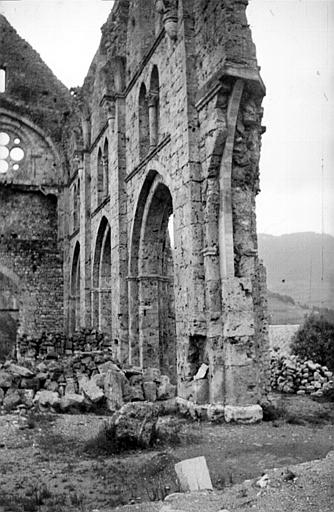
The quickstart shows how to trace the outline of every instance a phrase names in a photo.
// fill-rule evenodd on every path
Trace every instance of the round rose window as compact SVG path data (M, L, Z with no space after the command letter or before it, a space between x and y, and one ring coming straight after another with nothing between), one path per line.
M25 154L21 146L21 140L18 136L11 135L5 132L0 132L0 174L4 174L11 170L17 171L19 169L20 163L24 158Z

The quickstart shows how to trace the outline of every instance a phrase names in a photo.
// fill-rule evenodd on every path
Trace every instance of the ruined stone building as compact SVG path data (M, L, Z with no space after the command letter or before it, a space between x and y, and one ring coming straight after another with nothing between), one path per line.
M237 405L256 404L265 386L265 367L267 336L264 271L258 259L255 208L255 197L259 190L259 168L263 88L246 14L247 0L116 0L102 31L101 42L82 87L69 92L4 17L0 17L0 306L18 319L18 332L35 335L45 331L73 331L90 326L107 333L116 359L130 365L159 367L177 382L179 397L193 398L193 377L202 363L208 364L207 402Z

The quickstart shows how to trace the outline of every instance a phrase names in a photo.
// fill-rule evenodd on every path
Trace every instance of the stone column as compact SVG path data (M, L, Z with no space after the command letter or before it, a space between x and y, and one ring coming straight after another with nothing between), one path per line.
M160 367L159 340L159 286L160 276L156 275L140 275L139 278L139 336L140 358L140 367Z

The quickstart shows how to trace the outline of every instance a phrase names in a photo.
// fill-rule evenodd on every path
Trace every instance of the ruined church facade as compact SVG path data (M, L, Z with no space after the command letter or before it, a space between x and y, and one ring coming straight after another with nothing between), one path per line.
M0 245L0 275L16 297L20 333L36 334L44 330L65 330L69 333L92 327L107 334L115 358L122 363L141 367L158 367L176 383L179 397L194 401L198 392L203 402L245 406L257 404L266 387L267 330L265 273L257 254L255 199L259 189L259 163L261 140L262 99L265 93L246 16L247 0L116 0L102 31L101 42L82 87L67 91L63 86L30 55L25 76L3 41L0 68L5 72L6 88L0 95L1 146L8 149L0 177L1 208L4 220ZM199 390L194 377L203 363L208 367L204 386ZM12 158L13 149L22 146L24 156L19 162ZM11 27L3 22L15 41L21 41Z

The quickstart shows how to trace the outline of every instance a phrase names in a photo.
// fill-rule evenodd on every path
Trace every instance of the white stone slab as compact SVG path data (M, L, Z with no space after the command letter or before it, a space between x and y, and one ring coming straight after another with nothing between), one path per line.
M194 458L184 460L174 465L180 484L182 492L213 489L211 480L205 457L202 456Z
M209 368L209 366L204 363L202 363L202 364L198 370L195 376L194 375L194 380L198 380L203 379L206 377L207 372Z

